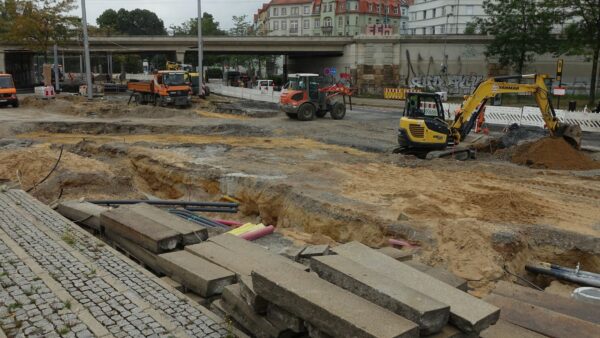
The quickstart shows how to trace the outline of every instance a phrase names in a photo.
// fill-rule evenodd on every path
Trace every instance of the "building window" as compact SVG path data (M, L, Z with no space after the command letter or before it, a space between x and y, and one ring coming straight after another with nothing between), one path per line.
M368 19L368 23L371 24L372 23L372 19L370 16Z
M340 16L338 20L338 25L341 27L343 27L344 23L343 21L344 21L342 16Z
M321 11L320 5L316 5L315 7L315 11L316 13L320 13L320 9Z
M373 12L373 5L374 4L370 3L369 2L368 9L369 12Z
M332 3L329 3L328 6L328 10L329 12L333 11L333 7Z
M281 8L281 14L282 16L286 16L287 14L287 8Z
M303 29L309 29L310 27L310 20L306 19L303 22Z
M282 20L281 23L281 29L283 30L287 30L287 22L286 20Z
M278 16L278 11L279 9L275 7L274 9L273 7L273 16Z
M381 13L381 7L378 3L376 6L376 11L377 13Z
M407 22L405 21L403 21L402 24L402 30L406 30L407 26Z
M440 28L440 32L441 34L445 34L445 26L441 25Z
M355 25L358 26L359 24L359 19L358 15L355 19Z
M443 6L442 9L442 16L446 16L446 6Z
M326 17L328 18L325 18L323 23L324 27L330 27L334 26L332 24L332 19L330 17Z
M394 14L399 14L398 7L396 6L394 6Z
M310 6L304 6L303 8L303 12L305 15L309 15L310 13Z
M356 10L354 11L358 10L358 4L356 1L353 5L353 10Z
M474 13L474 7L473 5L469 5L467 6L466 7L466 15L473 15Z
M429 27L429 30L431 35L435 35L435 26L431 26L433 27Z
M437 13L436 9L433 9L432 12L432 18L436 18L438 16L436 15Z
M407 9L404 7L402 7L401 10L402 16L406 16L407 14Z
M318 18L314 20L314 28L320 28L320 18L319 20Z
M291 15L294 16L298 16L299 14L299 8L297 7L292 7L291 10Z
M279 30L279 21L274 21L273 24L273 30L275 31Z
M421 13L423 14L423 18L424 20L427 19L427 11L425 10Z
M422 29L422 34L425 35L426 35L426 29L424 26Z
M298 21L296 20L291 20L290 23L290 33L297 33L298 31Z

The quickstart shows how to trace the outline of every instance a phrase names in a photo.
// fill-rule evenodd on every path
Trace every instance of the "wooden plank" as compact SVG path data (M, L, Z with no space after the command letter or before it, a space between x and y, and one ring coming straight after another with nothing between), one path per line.
M550 294L540 291L502 281L496 285L496 287L493 292L506 297L515 299L573 317L588 321L596 324L600 324L600 306L579 302L575 300Z
M551 337L597 337L600 332L600 326L596 324L530 304L503 296L495 294L491 294L484 299L488 302L497 306L501 309L500 315L502 319L511 323L541 334Z

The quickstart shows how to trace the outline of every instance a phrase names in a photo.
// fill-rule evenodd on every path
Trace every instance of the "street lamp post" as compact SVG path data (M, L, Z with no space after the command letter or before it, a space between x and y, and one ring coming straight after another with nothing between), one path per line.
M87 94L89 100L93 100L93 91L92 84L91 67L90 54L88 33L86 11L85 0L81 0L82 8L82 20L83 30L84 48L85 60L86 72Z
M447 70L448 64L447 60L448 60L446 53L448 36L449 35L448 26L450 17L454 15L451 13L450 13L446 15L447 19L446 20L445 33L444 50L443 55L444 61L442 65L443 72L446 74L447 74Z
M202 17L201 4L201 0L198 0L198 56L198 62L199 84L199 93L203 94L203 54L202 31Z

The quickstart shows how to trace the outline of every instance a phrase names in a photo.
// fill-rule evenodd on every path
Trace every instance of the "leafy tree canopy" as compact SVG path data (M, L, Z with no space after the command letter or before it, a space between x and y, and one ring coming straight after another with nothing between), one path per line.
M97 18L96 22L101 30L111 33L115 33L129 35L166 35L167 33L162 20L153 12L143 9L135 9L131 11L122 8L118 11L111 9L106 10Z
M214 19L214 18L211 14L204 12L202 18L202 32L203 36L220 36L228 34L224 30L220 29L220 23ZM197 29L198 23L196 18L191 18L178 26L172 25L170 28L173 34L177 36L182 35L197 35L198 31Z
M526 65L534 60L536 54L542 54L553 50L555 39L552 34L553 25L556 21L555 12L550 10L546 0L507 0L503 1L485 0L483 4L487 18L478 20L481 31L494 36L494 40L487 46L486 56L498 58L500 64L504 66L510 66L519 73L523 72Z

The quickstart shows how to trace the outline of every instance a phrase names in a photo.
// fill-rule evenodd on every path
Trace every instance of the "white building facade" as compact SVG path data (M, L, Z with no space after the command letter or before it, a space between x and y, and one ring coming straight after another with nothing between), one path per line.
M464 34L468 24L473 22L478 18L482 18L486 16L483 8L483 0L415 0L413 5L409 7L408 11L409 19L408 28L409 34L416 35L462 34Z

